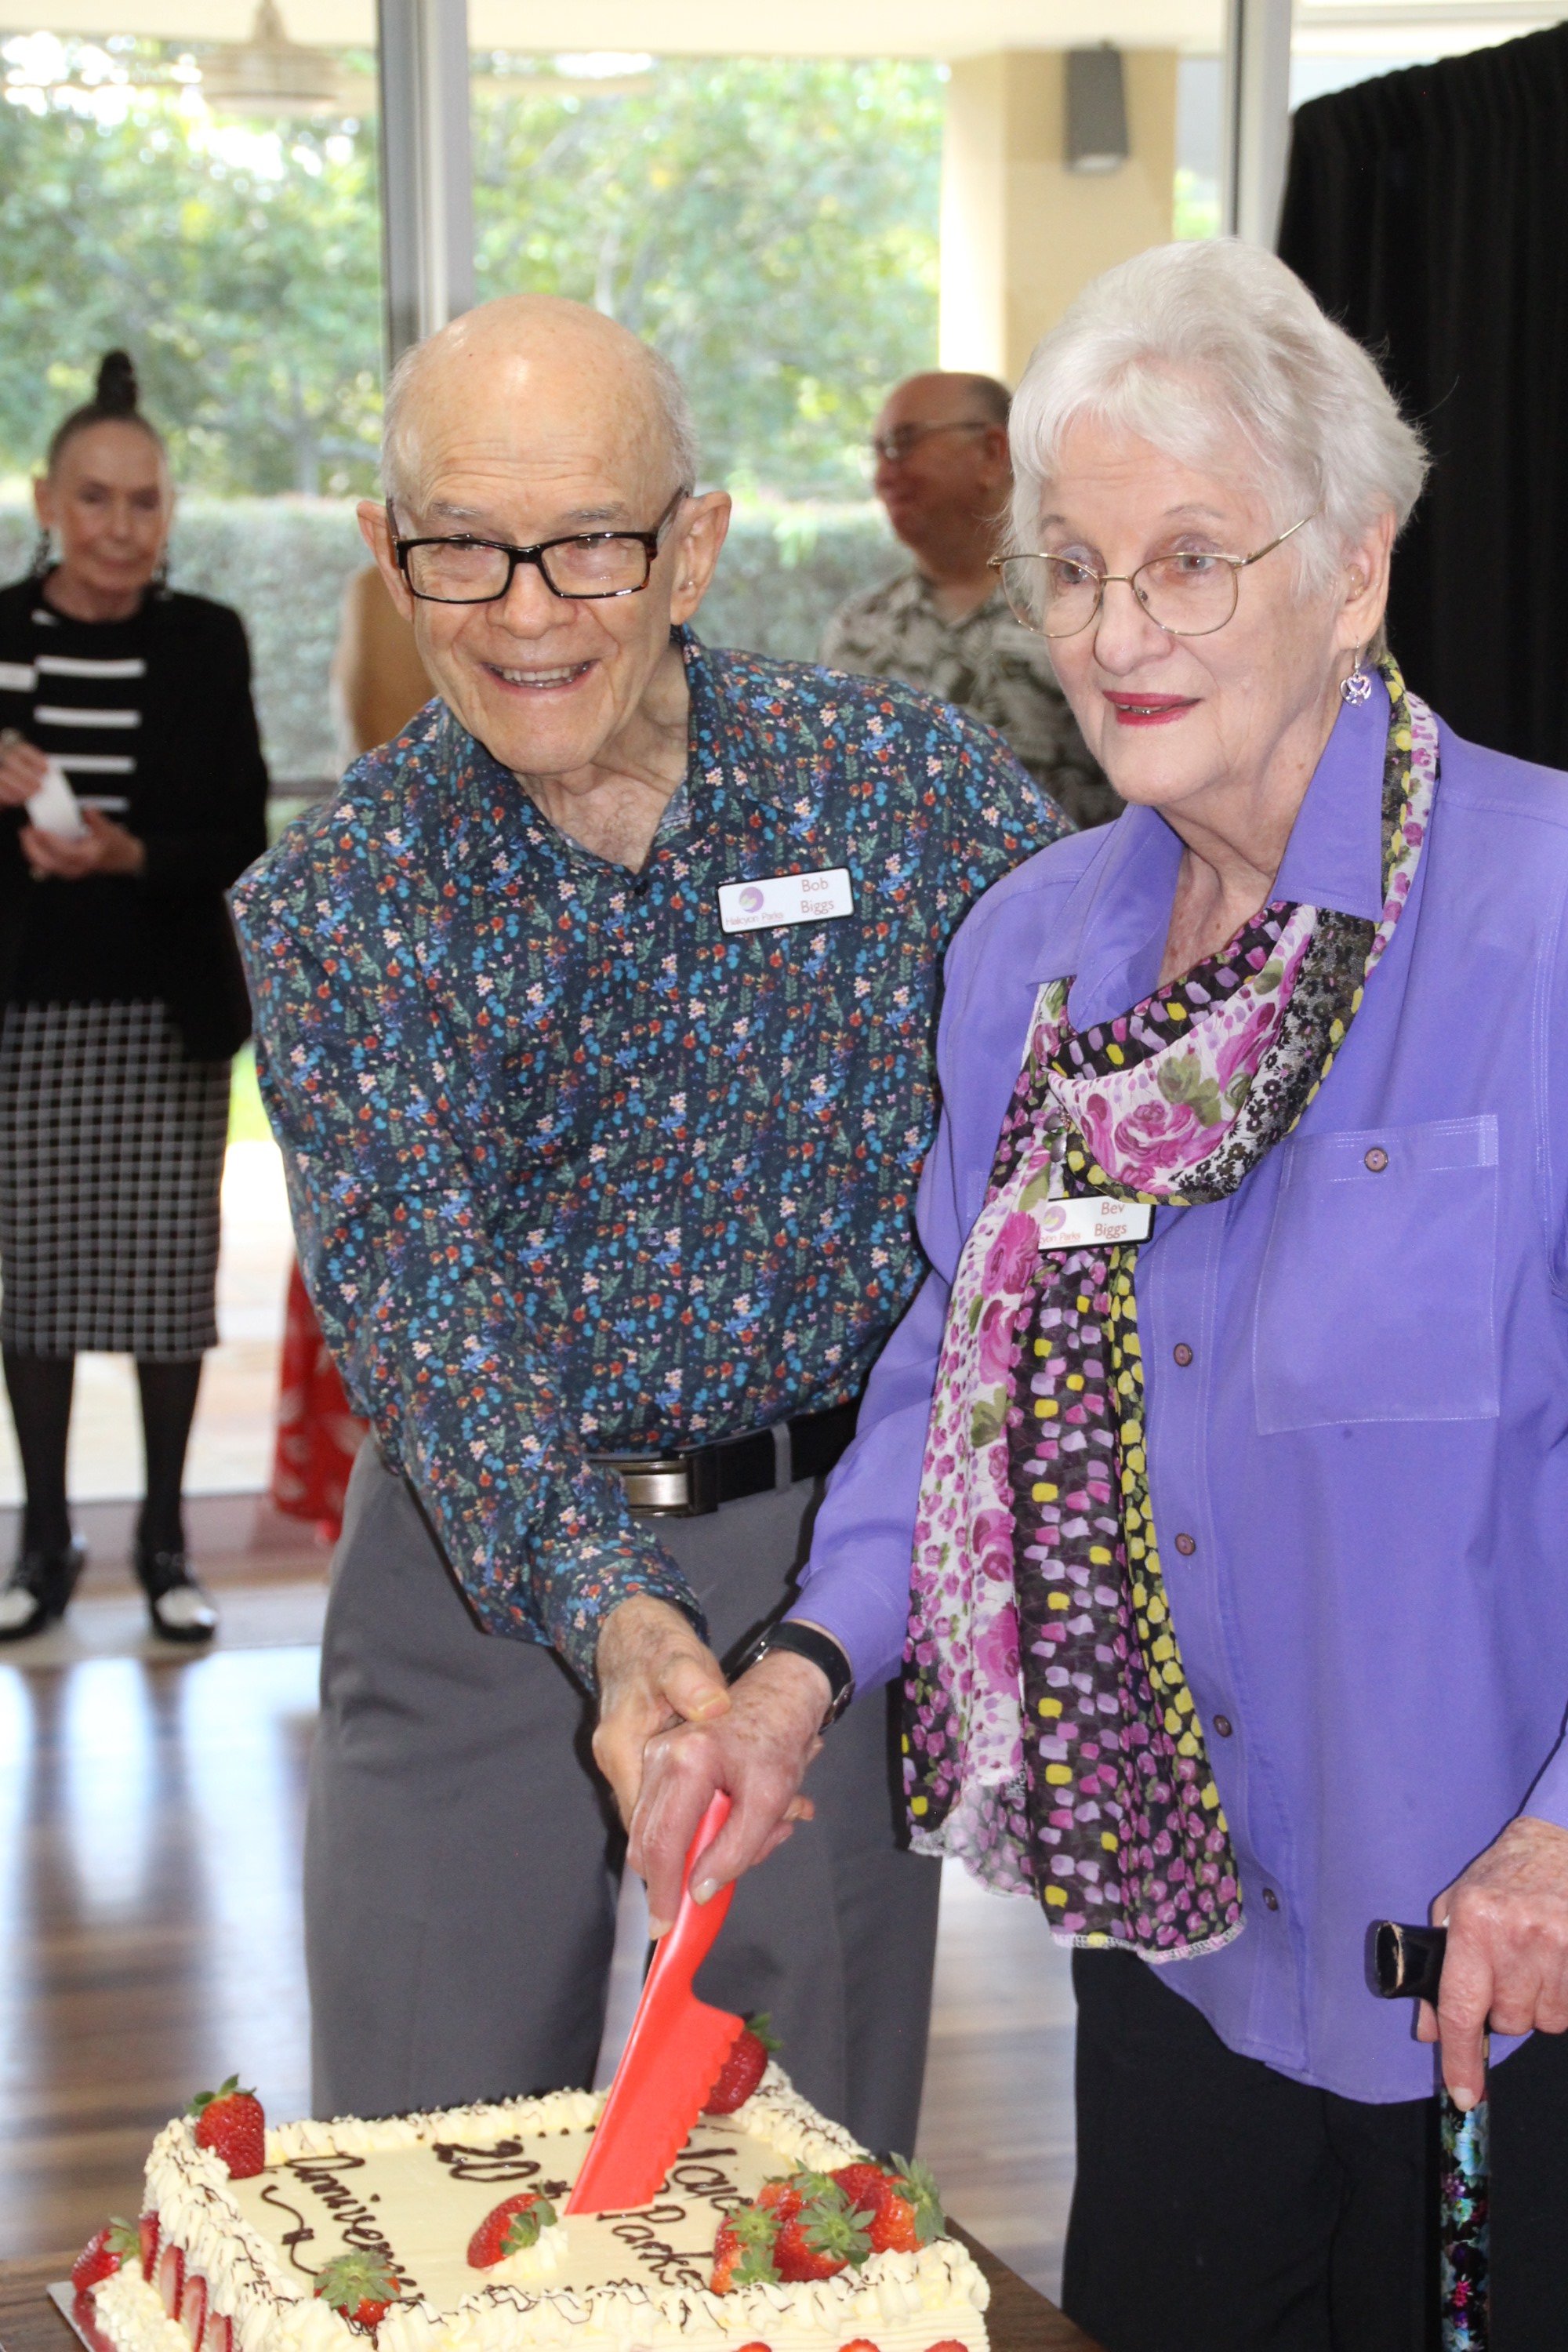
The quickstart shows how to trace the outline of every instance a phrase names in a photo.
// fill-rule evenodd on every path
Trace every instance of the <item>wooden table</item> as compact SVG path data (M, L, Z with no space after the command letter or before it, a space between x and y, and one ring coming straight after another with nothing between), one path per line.
M993 2298L986 2320L994 2352L1098 2352L1093 2343L1037 2291L961 2229L952 2231L967 2244L991 2284ZM0 2352L79 2352L76 2340L46 2293L49 2284L67 2278L76 2250L49 2256L0 2263Z

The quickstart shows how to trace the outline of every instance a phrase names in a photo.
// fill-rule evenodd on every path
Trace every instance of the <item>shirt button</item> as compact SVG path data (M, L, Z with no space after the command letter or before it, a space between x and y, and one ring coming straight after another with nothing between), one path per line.
M1194 1360L1194 1351L1187 1343L1177 1343L1173 1351L1174 1360L1177 1365L1184 1368L1190 1366Z
M1385 1171L1389 1164L1389 1155L1382 1146L1373 1146L1364 1154L1364 1164L1368 1171L1374 1173Z
M1220 1738L1229 1739L1233 1735L1233 1724L1226 1716L1220 1714L1214 1718L1214 1727Z
M1277 1913L1280 1907L1280 1901L1276 1890L1267 1886L1262 1889L1262 1899L1267 1909L1272 1913Z
M1176 1550L1184 1557L1189 1557L1195 1552L1196 1546L1194 1538L1189 1533L1182 1532L1175 1537Z

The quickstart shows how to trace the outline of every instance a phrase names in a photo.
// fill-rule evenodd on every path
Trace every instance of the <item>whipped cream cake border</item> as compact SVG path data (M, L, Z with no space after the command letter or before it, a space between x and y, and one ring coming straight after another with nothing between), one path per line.
M973 2321L989 2304L989 2286L965 2248L944 2237L916 2252L876 2253L859 2269L807 2285L752 2285L719 2296L707 2290L635 2284L577 2290L520 2282L485 2284L443 2312L425 2301L394 2307L376 2332L377 2352L437 2352L443 2345L489 2352L521 2344L678 2345L693 2331L767 2342L773 2352L845 2340L870 2326L913 2343L910 2323L921 2315L971 2315L964 2340L984 2341ZM210 2309L230 2320L237 2352L365 2352L368 2337L284 2270L270 2242L245 2219L234 2198L226 2167L195 2144L191 2120L180 2117L156 2137L146 2166L147 2205L158 2215L162 2242L175 2242L207 2285ZM598 2119L604 2095L567 2092L384 2119L300 2120L267 2131L268 2166L311 2156L384 2153L442 2137L481 2147L509 2137L584 2130ZM818 2170L865 2157L849 2134L816 2113L772 2063L755 2094L722 2124ZM191 2352L190 2338L133 2263L93 2290L100 2321L121 2352Z

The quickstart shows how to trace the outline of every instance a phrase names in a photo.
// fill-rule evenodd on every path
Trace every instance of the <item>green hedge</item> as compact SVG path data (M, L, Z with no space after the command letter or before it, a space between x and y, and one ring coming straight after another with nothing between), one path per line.
M275 499L187 500L178 510L170 572L175 584L237 606L250 633L262 729L276 790L318 789L337 772L327 677L343 587L364 556L351 502L280 498ZM826 618L844 597L896 570L899 551L889 538L879 509L870 504L851 507L752 506L737 511L714 588L699 620L709 641L763 651L783 658L812 660ZM0 581L25 571L36 536L29 509L16 500L0 503Z

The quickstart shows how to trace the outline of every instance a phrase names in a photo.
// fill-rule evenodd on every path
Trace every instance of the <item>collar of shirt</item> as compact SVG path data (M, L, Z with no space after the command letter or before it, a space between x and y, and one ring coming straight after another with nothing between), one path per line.
M685 837L721 829L727 817L745 824L743 810L762 809L775 814L786 778L751 739L742 715L721 701L703 644L688 626L671 630L684 660L689 699L687 770L662 813L647 862ZM543 814L522 778L508 769L443 705L441 730L430 749L443 775L468 775L481 803L492 801L497 790L516 798L519 819L532 849L578 875L599 874L623 885L629 874L572 840ZM471 842L476 852L484 845L488 827L478 827Z
M981 604L955 620L945 614L937 602L936 584L915 568L896 584L889 604L899 612L920 610L941 628L956 636L980 623L991 624L1001 618L1010 621L1014 618L998 583Z
M1064 909L1060 950L1031 978L1039 981L1076 974L1068 1008L1079 1028L1114 1017L1146 998L1156 987L1183 847L1180 837L1153 806L1133 804L1104 833L1104 847L1083 870ZM1375 922L1382 910L1382 779L1387 730L1386 703L1375 693L1364 705L1342 705L1297 815L1271 895L1273 900L1328 908Z

